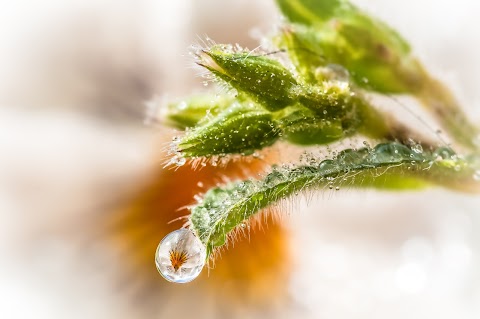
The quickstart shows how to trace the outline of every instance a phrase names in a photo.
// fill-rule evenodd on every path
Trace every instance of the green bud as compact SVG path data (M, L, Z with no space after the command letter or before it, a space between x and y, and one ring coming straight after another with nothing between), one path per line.
M231 95L201 95L199 96L195 96L185 100L168 103L166 111L166 119L169 124L180 129L184 129L198 125L202 125L206 120L207 122L209 116L215 116L233 104L235 100Z
M283 13L291 22L304 24L307 25L313 25L322 23L331 18L340 15L344 12L352 9L353 6L346 0L277 0L277 4Z
M336 8L328 14L328 18L306 19L299 19L295 12L283 11L287 18L294 24L284 30L277 41L280 46L287 49L298 71L311 81L315 68L332 63L341 65L350 71L353 79L358 86L383 93L415 93L419 91L425 78L425 72L419 62L412 56L409 45L399 34L384 23L367 15L357 8L345 1L321 1L297 0L291 4L301 3L302 12L304 16L318 16L318 11L323 2L327 2Z
M314 32L310 33L304 32L301 33L296 29L305 28L299 25L294 28L290 26L284 28L279 36L275 37L274 41L278 47L286 49L289 54L290 59L298 72L306 82L313 83L317 82L315 75L316 68L325 65L326 61L322 54L322 50Z
M345 43L335 51L337 44L331 42L324 45L333 46L326 52L332 52L332 59L335 59L335 54L339 55L344 66L350 70L355 81L361 86L385 93L409 93L414 94L419 91L425 78L425 73L423 68L416 58L411 55L410 47L397 33L379 20L375 20L363 14L342 19L336 24L329 25L331 32L337 31L338 36L337 41Z
M301 25L290 25L283 28L282 31L274 40L278 47L286 49L289 54L290 59L298 72L307 83L316 83L331 80L341 80L348 81L350 77L349 71L337 61L334 63L326 58L333 54L324 54L327 47L323 46L323 42L328 42L327 40L338 36L334 33L328 35L324 32L320 40L318 33L315 29ZM339 50L335 49L334 54Z
M352 99L355 94L352 92L348 81L324 81L316 85L304 86L299 90L298 101L304 106L314 111L322 118L331 118L340 117L353 108Z
M178 150L185 157L193 157L232 154L251 154L255 151L271 145L278 139L280 131L277 127L270 113L260 110L260 111L251 106L241 105L237 103L221 113L211 121L204 125L187 132L178 145Z
M280 121L284 138L291 143L301 145L316 145L327 144L341 139L347 135L347 131L343 129L341 120L337 119L333 120L320 118L311 110L304 108L296 108L294 111L286 116Z
M280 110L293 103L291 90L298 84L291 72L279 62L265 56L258 56L254 55L250 52L234 52L227 47L219 45L216 45L207 50L203 50L198 54L199 58L198 64L206 68L219 78L223 80L239 91L247 94L255 101L262 104L267 110L272 111Z
M276 42L279 47L286 49L297 71L307 83L312 84L326 80L322 68L331 64L340 65L349 70L352 82L362 88L386 94L412 94L421 100L424 105L441 124L456 142L474 150L478 148L476 141L479 129L471 123L447 88L429 75L421 64L412 54L410 46L397 32L381 21L369 16L347 1L335 0L316 1L312 0L277 0L283 13L292 24L284 28L283 32L277 37ZM386 130L378 125L375 135ZM367 114L364 118L376 118ZM398 131L391 136L402 132Z
M279 121L285 137L289 142L302 145L325 144L347 137L360 132L365 135L377 138L385 138L385 126L383 122L383 115L377 111L363 95L358 92L352 91L348 82L344 81L332 80L334 81L323 81L318 85L304 86L298 96L299 103L295 106L288 108Z

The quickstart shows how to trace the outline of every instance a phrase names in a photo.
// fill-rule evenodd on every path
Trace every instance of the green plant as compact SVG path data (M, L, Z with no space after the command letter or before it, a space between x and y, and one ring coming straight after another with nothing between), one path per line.
M211 78L226 88L223 92L197 96L168 106L167 117L169 123L186 132L173 140L171 164L182 165L188 160L228 158L231 154L251 155L280 141L297 145L328 145L357 135L366 141L362 147L333 152L329 158L312 158L308 164L273 167L270 173L260 179L235 182L209 190L192 208L188 225L196 240L177 238L163 243L170 248L156 256L157 266L161 272L173 272L172 281L182 281L177 259L175 269L169 266L172 254L182 254L187 269L188 259L196 260L194 267L203 266L204 259L198 260L198 255L208 258L220 247L224 245L235 230L245 226L249 219L260 211L306 190L347 187L370 187L395 190L416 189L437 185L465 192L478 192L480 176L479 133L444 85L430 75L413 55L407 42L386 24L369 16L346 0L276 0L287 21L272 39L278 50L275 54L253 52L229 45L213 44L195 51L196 63L206 69ZM368 96L369 92L390 96L398 94L409 95L417 98L453 141L453 146L432 141L391 115L378 110Z

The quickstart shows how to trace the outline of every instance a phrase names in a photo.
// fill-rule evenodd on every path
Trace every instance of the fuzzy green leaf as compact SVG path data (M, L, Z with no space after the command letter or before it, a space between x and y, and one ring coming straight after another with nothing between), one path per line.
M194 96L187 99L175 102L171 102L167 105L166 114L166 122L170 125L183 130L187 128L205 124L210 116L217 116L222 111L230 107L237 100L230 95L215 95L203 94L205 95Z
M353 7L348 1L342 0L277 0L277 4L284 14L291 22L300 23L308 25L314 25L323 23L332 17L340 15L344 12L352 11Z
M283 169L277 168L262 179L237 182L209 190L201 201L191 209L190 226L206 247L208 256L217 248L225 244L228 236L235 228L247 222L249 218L264 208L271 206L290 196L306 190L343 187L370 187L397 190L422 188L434 184L440 185L454 189L468 189L474 182L474 172L469 164L457 156L449 148L441 148L433 152L418 152L398 143L378 144L374 149L344 150L333 159L325 160L316 165L304 166Z

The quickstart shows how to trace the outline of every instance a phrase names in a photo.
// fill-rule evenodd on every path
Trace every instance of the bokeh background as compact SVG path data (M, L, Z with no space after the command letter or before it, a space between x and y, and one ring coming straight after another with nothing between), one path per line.
M243 176L242 167L208 168L195 172L184 166L178 171L162 170L165 146L174 132L156 123L144 124L146 104L169 97L176 98L205 89L188 54L188 46L208 36L218 42L237 43L253 49L279 19L273 0L179 0L0 1L0 318L160 318L174 317L233 318L476 318L480 317L480 197L439 190L398 194L346 189L333 193L321 192L307 200L296 200L281 222L269 220L267 226L222 255L216 262L217 267L192 284L179 286L165 283L156 272L153 259L156 243L169 231L182 225L167 222L186 213L175 210L192 202L193 195L221 180L222 175ZM453 90L475 122L480 124L480 64L479 3L471 0L447 1L397 1L363 0L354 2L393 25L411 42L418 57ZM262 171L262 163L245 164L252 173Z

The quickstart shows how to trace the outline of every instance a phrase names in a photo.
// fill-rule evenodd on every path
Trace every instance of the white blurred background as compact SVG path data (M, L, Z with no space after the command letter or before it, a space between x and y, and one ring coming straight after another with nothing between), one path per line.
M239 43L250 48L257 47L259 33L268 31L279 17L272 0L222 0L58 1L0 1L0 318L149 318L164 317L153 311L147 315L139 315L138 306L110 289L110 279L102 275L118 266L102 262L109 252L103 252L94 260L81 260L71 228L62 226L83 218L92 220L136 190L137 184L158 166L158 146L168 132L143 125L144 103L156 96L179 97L203 88L188 57L188 46L206 35L219 42ZM287 221L292 229L292 249L295 255L289 286L289 299L275 313L274 317L344 318L480 318L480 198L441 190L434 190L417 193L387 194L370 191L343 190L334 194L320 194L307 204L301 200ZM364 0L355 2L399 30L411 43L416 53L429 68L450 86L476 123L480 123L480 65L479 2L471 0L448 1L440 0L407 1ZM184 315L189 303L187 285L182 288L184 299L172 301L167 307L179 307ZM197 317L213 317L212 312L198 304L193 313ZM267 310L249 313L247 308L244 317L268 316ZM89 232L80 222L75 229L78 233Z

